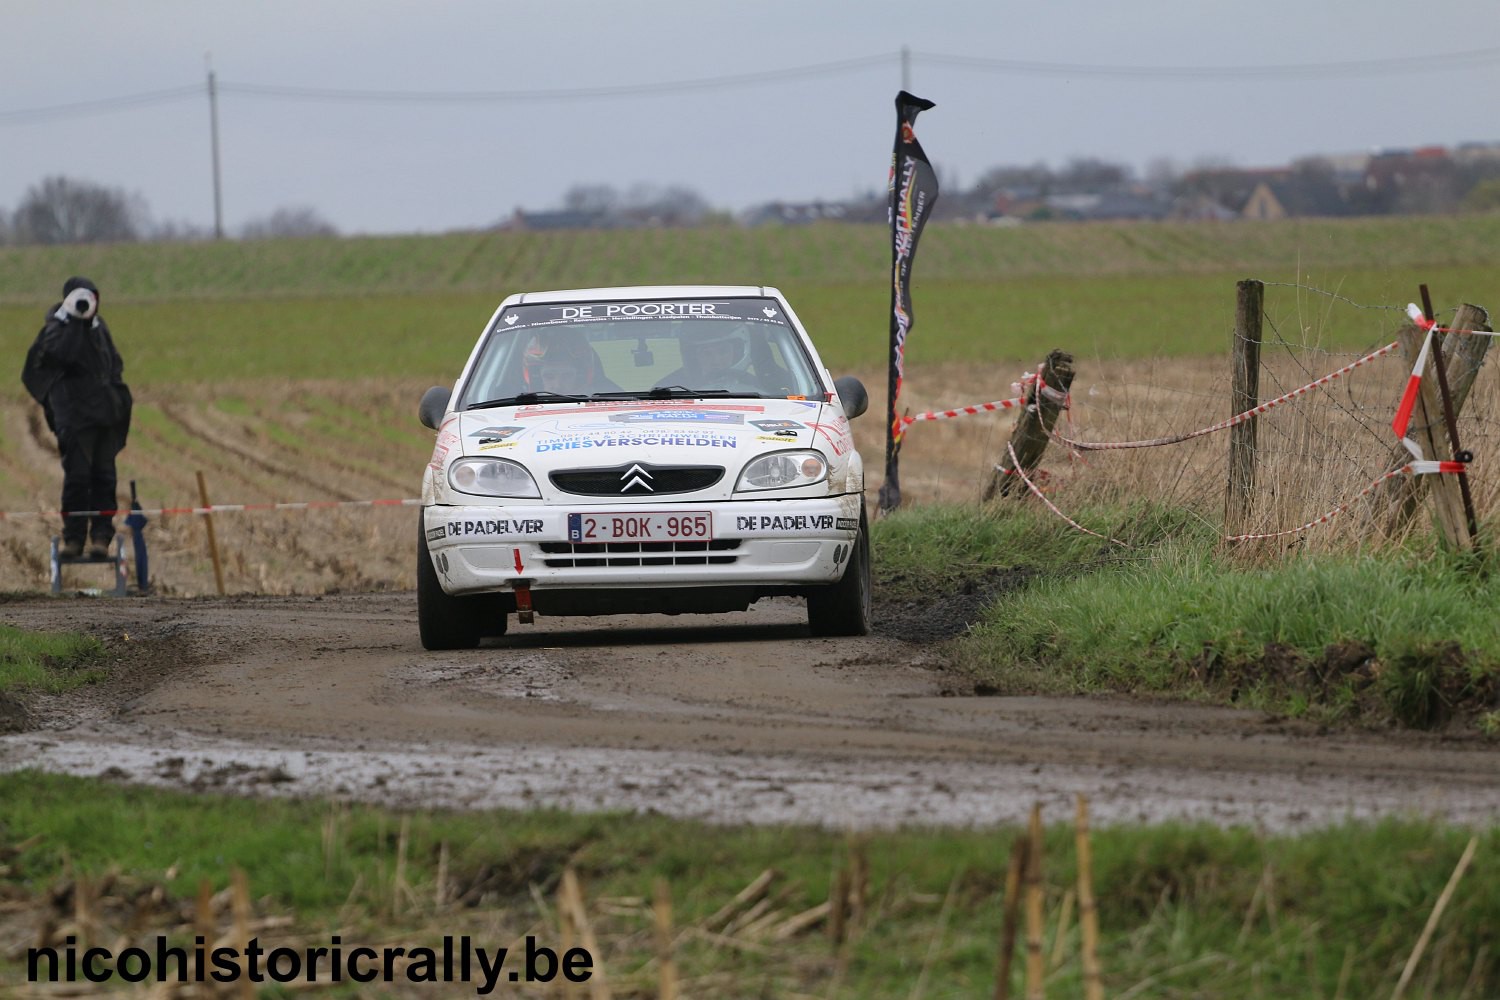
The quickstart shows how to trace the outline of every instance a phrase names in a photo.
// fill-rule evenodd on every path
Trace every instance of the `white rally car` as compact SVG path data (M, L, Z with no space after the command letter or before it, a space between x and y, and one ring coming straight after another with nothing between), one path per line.
M492 316L452 390L436 385L421 399L420 420L438 435L424 478L417 544L418 612L421 641L427 649L467 648L506 630L509 613L528 623L534 614L709 613L742 610L763 596L805 596L811 630L818 635L865 635L871 624L871 584L863 467L848 424L868 406L865 389L853 376L833 380L782 294L775 287L659 286L523 293L507 297Z

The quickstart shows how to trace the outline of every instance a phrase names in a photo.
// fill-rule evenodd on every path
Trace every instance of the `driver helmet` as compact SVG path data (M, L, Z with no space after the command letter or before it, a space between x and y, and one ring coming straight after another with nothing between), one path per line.
M587 392L594 382L594 352L580 332L564 330L534 335L525 351L523 378L528 390L558 392Z
M715 323L714 328L683 331L680 342L684 362L702 371L716 372L735 368L744 359L746 346L744 340L736 329L727 329Z

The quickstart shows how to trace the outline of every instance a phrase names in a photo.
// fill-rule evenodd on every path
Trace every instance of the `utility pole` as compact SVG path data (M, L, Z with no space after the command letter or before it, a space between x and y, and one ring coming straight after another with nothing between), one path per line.
M208 92L210 112L214 207L214 238L221 241L224 237L222 209L216 81L211 64L211 54L205 58L208 65Z
M911 89L910 68L910 48L904 45L901 50L901 88L909 93Z

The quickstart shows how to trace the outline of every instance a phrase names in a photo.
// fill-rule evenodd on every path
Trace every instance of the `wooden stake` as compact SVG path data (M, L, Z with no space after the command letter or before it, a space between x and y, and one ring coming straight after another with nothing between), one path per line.
M1021 497L1029 496L1028 492L1012 472L1015 466L1011 458L1012 448L1020 466L1030 476L1040 462L1057 419L1061 413L1075 373L1073 356L1060 350L1053 350L1041 365L1041 378L1027 390L1024 407L1009 440L1010 447L1004 452L982 493L982 500L989 501L997 495L1008 496L1014 488Z
M611 1000L611 992L608 986L603 957L587 914L587 910L581 887L574 870L570 866L563 873L563 894L578 932L581 945L592 959L592 975L589 981L590 1000Z
M676 1000L678 993L678 975L674 956L672 904L669 884L662 877L655 881L654 916L658 962L659 1000Z
M1435 336L1433 350L1443 350L1449 382L1449 394L1455 415L1461 413L1494 337L1449 333ZM1413 476L1391 479L1383 495L1395 509L1385 529L1393 534L1404 528L1415 515L1422 498L1436 480L1450 478L1441 476ZM1410 434L1423 448L1427 458L1447 457L1446 444L1437 432L1443 414L1436 394L1423 392L1413 411ZM1477 306L1464 304L1456 311L1453 330L1491 330L1488 312ZM1409 324L1397 332L1408 357L1414 359L1421 335L1415 326ZM1399 443L1393 451L1390 467L1399 467L1411 459L1410 453Z
M1248 411L1258 405L1264 286L1259 280L1238 281L1236 314L1232 348L1231 416ZM1225 513L1225 535L1243 534L1253 505L1256 455L1257 418L1252 417L1230 429L1229 468Z
M1035 804L1032 809L1028 826L1028 845L1025 872L1025 887L1027 940L1026 951L1026 978L1027 1000L1045 1000L1043 949L1043 894L1041 876L1043 846L1041 804Z
M1102 1000L1103 992L1098 954L1098 916L1092 881L1092 859L1088 802L1084 795L1078 794L1077 799L1075 829L1077 859L1078 900L1081 935L1081 953L1086 1000Z
M1392 995L1392 1000L1400 1000L1460 879L1461 879L1473 857L1478 845L1478 836L1472 836L1432 911L1420 936L1409 957L1396 987Z
M1019 834L1012 843L1005 887L1004 904L997 968L997 979L993 1000L1008 1000L1010 993L1010 982L1015 940L1019 921L1021 881L1027 854L1027 839Z
M242 1000L255 1000L255 985L249 977L247 949L250 937L250 928L251 905L247 875L243 869L234 866L231 873L232 891L232 909L234 925L234 938L241 955L240 993Z
M204 519L211 558L214 571L217 589L217 593L222 597L225 593L225 589L221 561L216 539L211 512L205 512ZM201 503L204 508L211 507L204 476L201 470L196 473Z

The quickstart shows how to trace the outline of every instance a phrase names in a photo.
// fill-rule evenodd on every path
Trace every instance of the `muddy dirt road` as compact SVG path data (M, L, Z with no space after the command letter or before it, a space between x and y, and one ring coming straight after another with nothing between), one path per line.
M938 647L881 634L860 640L809 638L798 601L762 602L743 615L542 620L471 652L427 653L417 644L414 593L210 599L24 597L0 602L0 620L26 628L87 631L108 643L112 680L71 696L10 708L8 736L0 737L0 769L36 767L168 786L264 794L329 795L408 806L555 806L639 810L722 820L813 822L837 827L1015 822L1038 800L1052 819L1071 815L1074 793L1087 793L1099 823L1184 818L1292 829L1358 816L1413 814L1486 825L1500 817L1500 750L1481 741L1416 734L1329 732L1244 711L1151 704L1127 699L978 698L964 679L943 669Z

